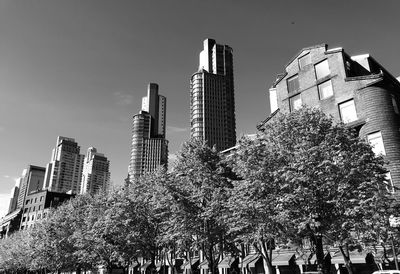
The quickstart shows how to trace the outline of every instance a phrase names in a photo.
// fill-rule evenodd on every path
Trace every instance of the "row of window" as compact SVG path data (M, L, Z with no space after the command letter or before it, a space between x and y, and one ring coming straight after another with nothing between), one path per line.
M35 197L34 201L33 199L31 200L27 199L25 202L26 206L27 205L30 203L36 203L37 201L37 197ZM40 196L40 203L43 199L43 196Z
M318 80L320 80L330 75L330 71L327 59L316 64L314 67L316 78ZM293 92L298 91L300 87L299 82L298 76L297 74L287 79L287 85L288 91L289 93ZM299 65L300 63L301 57L299 60ZM302 67L301 64L300 67Z

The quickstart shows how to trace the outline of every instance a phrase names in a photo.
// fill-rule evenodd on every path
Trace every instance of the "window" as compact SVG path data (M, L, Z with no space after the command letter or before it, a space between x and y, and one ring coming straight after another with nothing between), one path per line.
M333 96L333 91L331 79L327 81L322 83L318 85L319 96L321 100Z
M300 95L300 94L297 95L290 98L290 110L292 111L300 109L302 105L302 101Z
M368 141L372 147L373 153L374 151L375 155L386 155L382 137L381 132L379 132L381 131L370 134L368 134L367 137Z
M395 113L398 114L399 114L399 111L396 99L396 98L393 94L391 95L393 108Z
M26 200L25 204L27 204L25 205L29 204L29 200Z
M324 77L329 75L330 73L328 62L328 60L325 60L315 65L315 70L317 79L320 79Z
M389 193L394 193L395 191L395 190L391 176L390 172L387 172L385 175L386 184L386 188Z
M311 64L311 55L308 53L304 55L298 59L300 69L301 69L310 64Z
M296 76L292 76L292 77L287 79L288 93L293 92L299 90L299 84L298 75L294 75Z
M355 107L354 100L351 100L340 104L339 107L339 108L341 119L343 123L348 123L357 120L357 115Z

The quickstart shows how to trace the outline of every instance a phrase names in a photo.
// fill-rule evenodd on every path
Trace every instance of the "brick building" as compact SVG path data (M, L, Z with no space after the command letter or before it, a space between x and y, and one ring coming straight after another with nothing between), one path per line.
M269 91L272 115L279 112L287 113L297 109L304 105L320 108L323 112L334 117L335 121L340 121L357 130L361 138L365 138L373 147L374 153L383 155L388 162L387 167L388 171L387 176L390 182L387 189L400 199L400 114L399 110L400 96L400 82L394 77L372 57L368 54L353 56L349 56L342 48L328 49L326 43L303 49L288 63L283 74L279 74L275 82ZM268 119L260 124L259 129Z

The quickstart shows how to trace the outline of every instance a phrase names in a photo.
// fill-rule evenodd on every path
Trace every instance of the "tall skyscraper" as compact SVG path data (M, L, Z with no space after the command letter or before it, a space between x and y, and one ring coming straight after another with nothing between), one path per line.
M96 148L90 147L87 152L84 162L83 169L81 185L81 194L87 193L92 194L100 193L101 191L105 191L109 190L110 183L109 161L102 153L98 153Z
M200 138L207 141L210 146L216 146L217 150L223 150L235 146L236 142L235 117L234 88L233 65L233 59L232 48L226 45L217 44L215 40L207 38L204 42L204 49L201 51L199 61L199 71L193 74L190 80L191 138Z
M22 177L18 179L20 187L18 197L17 208L22 208L24 204L25 199L28 194L35 191L43 189L45 173L46 169L43 167L36 166L32 165L28 165L28 167L27 168L23 170Z
M163 96L158 94L158 85L154 83L149 83L148 88L147 97L142 98L142 110L137 114L133 116L132 138L131 149L131 156L129 168L129 177L132 179L144 174L144 173L153 171L159 166L166 166L168 161L168 142L165 138L166 124L166 98Z
M46 167L46 171L44 188L54 192L66 192L70 191L75 194L80 193L80 185L82 174L84 155L80 154L80 148L73 138L58 136L56 146L53 150L51 161Z
M13 187L10 195L10 199L9 208L7 214L8 214L16 210L17 209L18 199L20 189L20 185L21 179L20 177L19 179L17 179L16 185Z

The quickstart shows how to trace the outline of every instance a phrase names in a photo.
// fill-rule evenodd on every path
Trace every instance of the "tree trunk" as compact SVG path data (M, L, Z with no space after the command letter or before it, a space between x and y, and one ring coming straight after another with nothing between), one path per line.
M272 263L272 249L271 247L267 248L265 241L261 241L260 239L259 244L261 248L260 247L259 249L257 245L255 245L256 250L260 253L263 259L263 263L265 274L272 274L274 273Z
M348 271L349 274L353 274L352 265L348 252L348 248L346 248L347 253L346 251L345 253L345 250L344 250L342 245L340 245L339 248L343 257L345 262L345 266Z
M324 253L323 248L322 235L318 233L318 234L316 233L314 237L315 237L316 255L318 267L318 270L325 274L327 272L324 266Z

